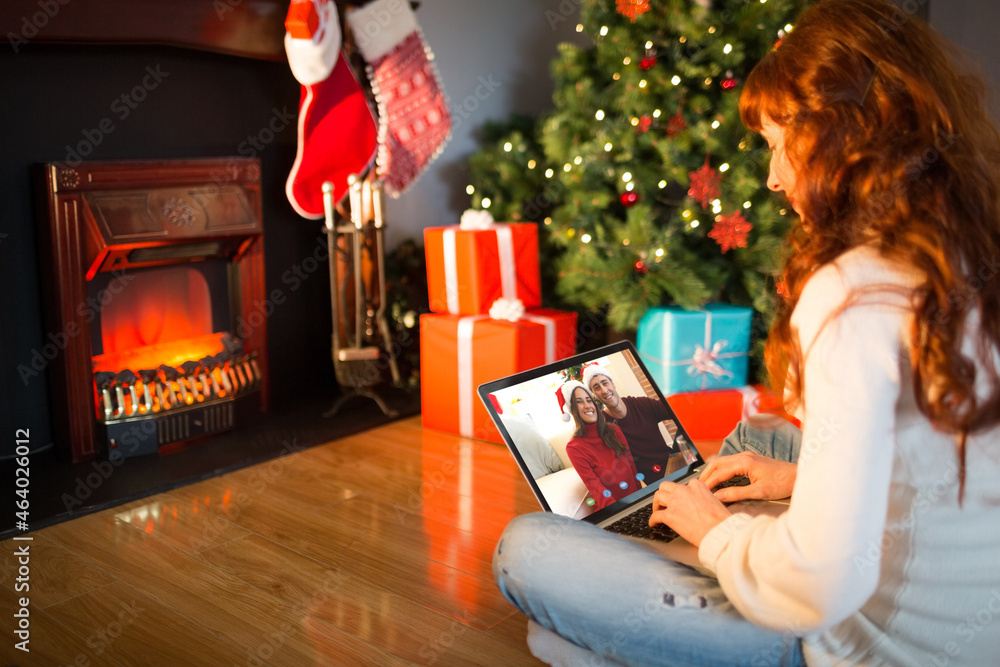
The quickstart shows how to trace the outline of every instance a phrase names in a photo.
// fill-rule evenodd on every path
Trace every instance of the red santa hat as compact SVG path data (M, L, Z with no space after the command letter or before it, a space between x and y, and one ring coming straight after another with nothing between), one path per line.
M571 420L570 409L573 391L578 388L582 388L589 393L585 386L580 382L576 380L569 380L560 387L556 392L556 396L562 415L562 419L567 422Z
M596 362L592 362L582 367L582 380L585 387L589 389L592 379L596 376L602 375L614 381L609 372Z

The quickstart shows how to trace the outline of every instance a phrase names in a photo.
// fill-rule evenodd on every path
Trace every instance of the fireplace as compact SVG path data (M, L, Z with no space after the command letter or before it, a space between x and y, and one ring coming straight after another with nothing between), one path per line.
M101 456L134 456L178 449L200 438L225 431L268 411L267 324L260 307L265 301L259 162L254 158L222 158L194 160L96 162L73 165L49 164L40 167L42 265L47 327L61 350L50 366L53 426L58 442L67 444L71 458L78 462Z

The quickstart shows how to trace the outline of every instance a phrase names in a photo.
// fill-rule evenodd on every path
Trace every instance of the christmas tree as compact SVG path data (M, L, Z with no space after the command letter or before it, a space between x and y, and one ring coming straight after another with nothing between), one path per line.
M470 159L472 206L490 210L495 219L539 222L543 259L563 303L606 314L609 325L621 331L633 330L648 307L671 304L695 308L710 300L752 306L756 311L755 330L761 340L777 300L775 278L783 263L783 243L792 211L765 189L769 159L764 142L742 126L737 112L741 85L752 66L776 45L805 5L805 0L684 0L643 1L582 0L579 30L590 36L594 46L585 48L563 43L553 65L555 110L535 122L517 117L507 126L489 126L486 146Z

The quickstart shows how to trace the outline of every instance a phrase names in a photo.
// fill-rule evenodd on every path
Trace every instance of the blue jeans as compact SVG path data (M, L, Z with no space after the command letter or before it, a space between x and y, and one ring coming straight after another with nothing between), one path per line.
M744 619L724 595L717 580L687 566L666 559L636 543L603 530L591 524L550 513L534 513L517 517L507 526L495 550L493 565L495 579L502 593L531 620L587 651L629 665L746 665L752 667L770 665L797 666L805 664L799 638L763 629ZM771 422L765 417L741 423L725 440L719 456L749 450L778 460L796 461L802 434L787 422Z

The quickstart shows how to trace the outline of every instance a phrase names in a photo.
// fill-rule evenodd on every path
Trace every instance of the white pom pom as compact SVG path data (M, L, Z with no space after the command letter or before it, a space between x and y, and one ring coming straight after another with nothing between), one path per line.
M494 224L494 220L491 214L485 210L468 209L462 215L460 221L460 229L467 230L488 229Z
M568 422L572 419L571 418L569 414L565 412L563 412L562 417L563 422Z

